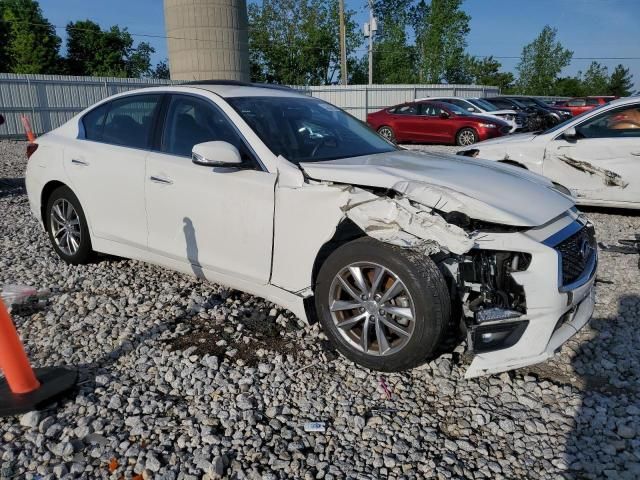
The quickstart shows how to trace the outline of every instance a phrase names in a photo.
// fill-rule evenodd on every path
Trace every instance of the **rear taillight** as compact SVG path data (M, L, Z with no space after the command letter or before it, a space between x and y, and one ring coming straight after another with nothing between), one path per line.
M38 144L34 143L29 143L26 148L27 159L29 159L37 149L38 148Z

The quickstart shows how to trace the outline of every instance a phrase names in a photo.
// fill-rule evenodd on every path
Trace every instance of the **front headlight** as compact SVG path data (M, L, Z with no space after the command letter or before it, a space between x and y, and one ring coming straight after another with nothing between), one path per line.
M480 123L480 126L486 128L497 128L497 125L489 123Z

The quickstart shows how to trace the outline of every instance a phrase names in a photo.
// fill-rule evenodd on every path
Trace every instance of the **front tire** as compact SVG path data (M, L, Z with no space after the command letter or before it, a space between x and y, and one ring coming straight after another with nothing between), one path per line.
M456 138L456 145L461 146L469 146L474 144L478 142L479 138L477 133L471 128L463 128L457 133Z
M94 256L91 243L89 231L84 212L76 195L67 186L61 186L52 192L47 202L44 219L49 238L54 249L61 259L67 263L75 265L89 263Z
M382 371L401 371L418 366L434 355L441 342L450 319L450 298L443 275L432 260L424 255L364 237L343 245L331 254L320 269L316 284L315 299L319 320L327 337L345 357L367 368Z

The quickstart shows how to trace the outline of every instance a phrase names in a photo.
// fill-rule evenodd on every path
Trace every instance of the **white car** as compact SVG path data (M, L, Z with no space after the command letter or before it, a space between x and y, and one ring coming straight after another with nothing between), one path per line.
M410 368L435 355L448 339L467 340L468 350L475 355L466 376L503 371L545 360L590 319L594 304L593 289L597 260L593 227L574 209L574 202L543 178L522 169L448 155L408 152L386 141L361 122L328 103L292 91L223 81L179 86L164 86L119 94L94 105L28 147L27 188L31 209L48 233L54 250L66 263L87 263L96 251L158 264L267 298L311 322L318 320L329 338L345 356L366 367L390 372Z
M440 101L452 104L472 113L481 115L487 117L499 119L507 123L510 127L510 134L525 127L526 119L526 115L519 113L514 110L505 109L499 110L485 100L480 98L446 97L429 97L418 100L429 100Z
M459 154L513 164L543 175L572 194L578 204L640 209L640 97L630 97L617 100L582 114L539 134L524 134L485 141L459 152Z

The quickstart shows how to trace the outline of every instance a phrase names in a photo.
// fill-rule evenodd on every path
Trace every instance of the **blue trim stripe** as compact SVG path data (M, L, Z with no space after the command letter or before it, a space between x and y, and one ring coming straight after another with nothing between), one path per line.
M572 235L576 233L584 227L584 225L577 221L575 221L549 237L542 242L545 246L554 247Z

